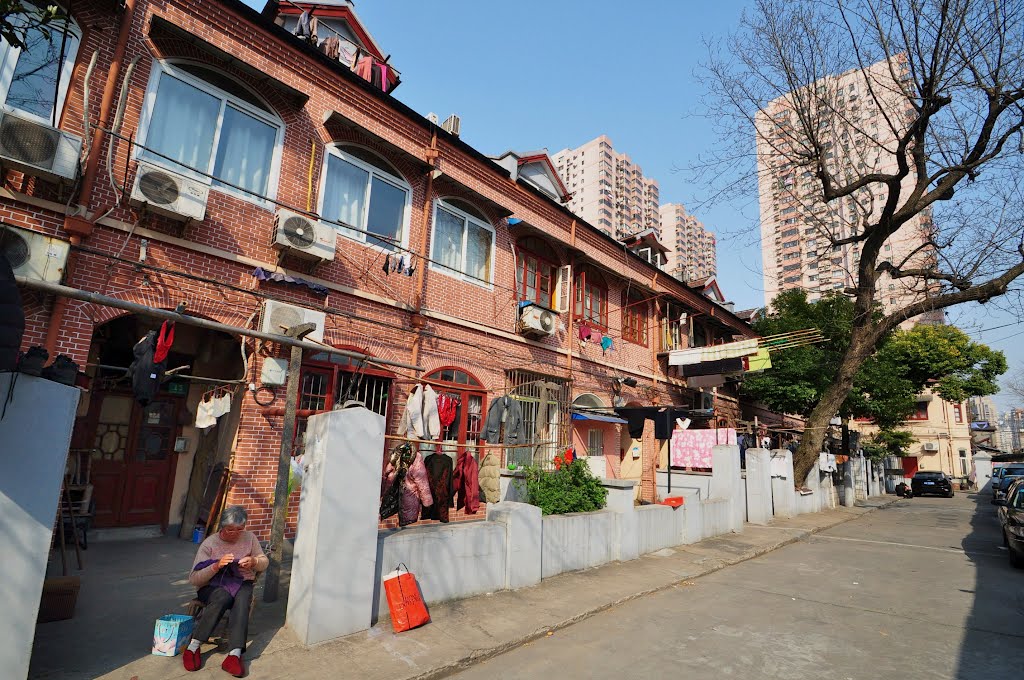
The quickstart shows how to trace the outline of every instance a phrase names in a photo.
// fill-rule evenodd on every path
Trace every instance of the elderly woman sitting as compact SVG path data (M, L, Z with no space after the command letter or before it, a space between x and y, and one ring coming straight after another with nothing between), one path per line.
M229 626L229 653L222 664L222 669L236 677L242 677L244 673L241 656L245 646L250 608L256 574L265 570L269 562L254 534L245 530L248 515L242 506L230 506L222 512L219 532L205 539L199 549L189 579L190 583L198 588L197 596L205 605L196 624L192 639L182 657L185 670L198 671L202 664L200 649L201 643L206 641L225 612L230 611Z

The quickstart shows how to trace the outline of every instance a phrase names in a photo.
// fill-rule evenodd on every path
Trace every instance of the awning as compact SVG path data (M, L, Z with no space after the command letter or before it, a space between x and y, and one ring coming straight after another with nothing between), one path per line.
M572 420L594 421L611 423L626 424L628 421L622 418L614 416L597 414L595 413L586 413L572 412Z

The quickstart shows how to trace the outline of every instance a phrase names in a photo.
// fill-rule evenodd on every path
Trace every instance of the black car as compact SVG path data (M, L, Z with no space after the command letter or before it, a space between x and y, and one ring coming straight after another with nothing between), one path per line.
M1012 483L1018 479L1024 477L1024 466L1019 465L1007 465L1002 468L998 483L994 489L993 494L996 499L1004 498Z
M914 496L919 496L927 494L933 494L942 495L948 498L952 498L954 494L951 480L942 472L921 471L915 474L911 481L911 488Z
M1002 530L1004 546L1008 549L1010 562L1013 567L1024 568L1024 479L1017 479L1009 487L1005 498L993 500L992 503L999 506L998 514Z

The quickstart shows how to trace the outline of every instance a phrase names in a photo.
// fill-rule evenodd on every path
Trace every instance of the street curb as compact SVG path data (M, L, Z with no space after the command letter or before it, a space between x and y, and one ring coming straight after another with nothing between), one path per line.
M893 500L881 505L865 507L865 512L850 515L830 524L808 529L799 529L799 534L754 550L733 559L720 560L720 564L710 567L692 575L652 588L641 591L591 609L556 623L520 636L514 640L481 650L477 650L455 661L419 674L407 676L401 680L439 680L534 641L546 637L550 633L564 629L610 609L620 606L631 601L674 588L682 584L716 572L728 567L754 559L768 553L803 540L825 530L867 515L877 510L887 508L896 504L899 500ZM685 549L686 545L676 547Z

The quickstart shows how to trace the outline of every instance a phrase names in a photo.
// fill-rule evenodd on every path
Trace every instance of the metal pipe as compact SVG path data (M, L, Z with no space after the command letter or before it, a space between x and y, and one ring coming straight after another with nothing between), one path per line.
M421 372L426 369L415 365L378 358L361 353L293 339L286 336L237 327L205 319L147 306L87 291L19 276L15 276L16 282L26 288L60 296L57 301L73 299L116 308L150 317L167 320L235 335L241 335L293 347L299 347L313 351L339 355L379 365L391 366Z

